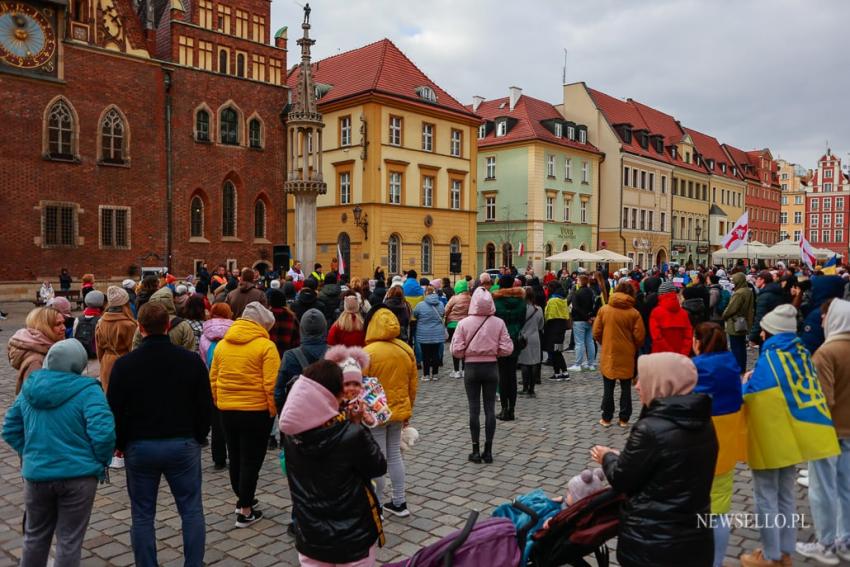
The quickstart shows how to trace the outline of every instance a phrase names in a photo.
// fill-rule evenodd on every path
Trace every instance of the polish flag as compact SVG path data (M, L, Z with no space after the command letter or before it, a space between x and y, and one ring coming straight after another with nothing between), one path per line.
M524 248L524 243L520 242L518 248L518 255L523 257L525 249Z
M338 242L337 251L338 267L338 271L340 275L344 275L346 272L346 268L344 258L341 253L341 248Z
M748 213L746 210L737 221L731 230L722 240L722 244L727 250L731 252L737 249L742 244L747 243L748 233Z
M803 236L802 236L799 244L801 252L801 258L803 262L807 264L809 268L813 268L816 262L814 250L808 240Z

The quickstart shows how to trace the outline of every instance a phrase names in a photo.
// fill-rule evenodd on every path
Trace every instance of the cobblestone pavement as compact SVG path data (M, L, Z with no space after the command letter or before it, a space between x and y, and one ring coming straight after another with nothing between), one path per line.
M497 424L493 465L475 465L465 460L469 450L466 403L461 380L451 379L445 371L441 380L421 385L412 422L421 435L419 443L405 455L408 505L413 514L408 518L386 517L386 546L378 553L379 563L405 558L460 527L470 509L479 509L485 517L498 504L537 487L552 495L563 494L568 479L590 465L589 449L597 443L622 448L628 431L615 426L605 430L598 425L601 388L599 373L579 373L568 382L549 383L550 367L543 367L544 378L536 399L519 398L515 422ZM234 501L226 471L214 472L208 449L203 456L204 494L207 534L207 565L298 565L292 539L285 533L291 507L286 482L280 470L277 452L270 451L262 468L257 495L266 518L248 529L234 529ZM130 511L123 470L111 474L111 485L100 485L84 546L82 565L88 567L106 565L125 566L134 563L130 543ZM21 553L23 497L18 458L4 442L0 446L0 567L15 565ZM164 481L156 520L160 563L169 567L182 565L180 519ZM13 331L21 326L30 304L4 304L10 320L0 321L0 351L0 411L3 415L13 400L15 374L8 363L5 346ZM736 477L733 512L753 512L750 474L742 467ZM743 551L757 547L757 531L750 529L733 529L727 565L739 565L735 558ZM797 487L798 510L810 519L805 489ZM797 539L807 538L812 530L807 528ZM809 564L797 556L794 564Z

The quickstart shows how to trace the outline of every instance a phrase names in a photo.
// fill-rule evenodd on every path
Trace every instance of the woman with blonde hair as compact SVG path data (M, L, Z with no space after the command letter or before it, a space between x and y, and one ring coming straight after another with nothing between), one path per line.
M16 395L20 392L23 383L32 372L41 368L45 357L48 351L53 344L65 338L65 320L63 315L55 309L46 307L40 307L30 311L25 321L25 328L19 330L9 339L8 348L8 356L11 365L18 373L15 391Z
M360 312L360 303L357 296L353 291L349 291L343 300L344 310L330 328L328 334L327 341L329 346L339 345L365 347L365 338L366 334L364 320Z

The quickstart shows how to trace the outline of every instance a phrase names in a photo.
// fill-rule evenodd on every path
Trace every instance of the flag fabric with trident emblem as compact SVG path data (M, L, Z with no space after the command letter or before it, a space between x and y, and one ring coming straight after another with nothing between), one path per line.
M838 441L825 396L820 386L809 352L794 333L780 333L769 338L762 346L762 353L749 380L744 386L744 401L748 432L748 461L753 470L777 469L839 454Z

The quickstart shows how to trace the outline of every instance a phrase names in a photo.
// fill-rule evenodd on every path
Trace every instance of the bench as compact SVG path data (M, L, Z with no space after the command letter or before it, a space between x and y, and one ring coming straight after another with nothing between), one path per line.
M54 290L55 297L65 297L72 305L76 304L77 311L83 309L84 302L80 290ZM41 306L45 305L40 296L39 291L36 291L34 304L37 306Z

